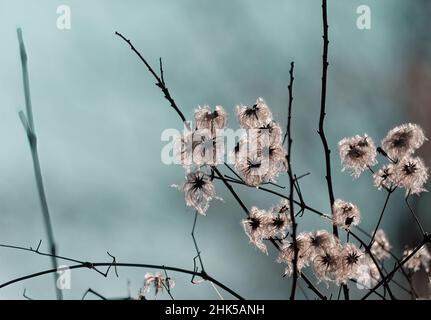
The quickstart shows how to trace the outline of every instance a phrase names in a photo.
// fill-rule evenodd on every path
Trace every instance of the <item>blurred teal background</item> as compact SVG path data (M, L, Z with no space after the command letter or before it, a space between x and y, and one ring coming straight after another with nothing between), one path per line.
M205 104L224 106L230 113L230 126L237 128L234 112L235 104L251 104L259 95L266 99L278 121L284 126L286 122L288 70L290 61L295 61L294 116L293 124L294 144L293 164L297 173L312 172L301 184L305 199L313 206L327 212L329 208L324 177L322 145L316 132L320 105L322 33L320 0L229 1L192 0L136 1L92 0L50 1L0 0L0 243L35 247L41 238L46 243L27 140L17 112L24 108L24 102L16 28L22 27L28 54L35 124L39 139L39 150L49 204L60 254L84 260L109 261L106 250L115 255L118 261L162 264L192 269L195 252L190 234L194 212L185 206L182 194L168 186L183 181L182 167L162 165L160 158L162 131L167 128L182 128L181 122L166 101L143 65L113 32L119 31L129 38L154 67L163 57L167 84L186 117L191 118L195 107ZM366 132L378 142L392 126L411 121L419 123L430 133L431 69L429 24L430 2L423 0L329 0L330 56L326 129L332 153L335 196L357 203L363 214L362 228L372 231L386 195L375 189L368 173L355 181L341 170L335 144L343 137ZM256 299L286 299L290 293L290 280L281 276L285 267L274 262L275 252L266 257L250 245L240 225L243 214L238 205L220 183L216 185L218 193L226 201L213 203L206 217L199 217L196 234L208 273L246 297ZM119 269L119 279L112 275L106 279L89 270L77 270L72 273L72 289L64 292L65 298L78 300L89 286L108 297L126 296L128 279L132 295L136 295L148 270ZM399 256L405 244L413 245L417 239L415 227L403 203L403 193L399 191L390 204L382 224ZM51 267L49 259L29 253L0 248L0 282ZM21 298L24 287L33 299L55 298L51 275L16 284L0 290L0 298ZM218 298L209 284L192 285L188 276L171 274L178 284L172 292L177 299ZM247 206L269 207L279 199L251 189L237 188ZM357 7L364 4L371 6L372 30L360 30L356 27ZM56 28L57 6L70 5L72 22L71 31ZM416 204L419 215L430 230L429 194L424 194ZM308 231L329 226L306 213L300 221L300 230ZM422 155L430 160L430 146L422 149ZM352 286L352 296L363 295ZM279 184L287 184L284 176Z

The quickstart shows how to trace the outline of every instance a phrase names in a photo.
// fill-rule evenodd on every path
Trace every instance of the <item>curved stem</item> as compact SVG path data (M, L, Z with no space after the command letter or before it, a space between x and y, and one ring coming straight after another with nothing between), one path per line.
M118 267L140 267L145 268L160 269L165 271L165 275L167 270L190 274L212 282L218 286L231 294L241 300L245 300L241 296L220 282L210 276L203 270L200 272L183 269L175 267L170 267L162 265L141 264L133 263L117 263L115 257L114 257L108 253L114 260L110 263L100 263L86 262L71 258L55 255L54 258L76 263L78 264L67 268L72 269L86 268L94 270L105 277L107 276L111 267L117 268ZM0 289L17 282L47 274L59 271L55 268L32 274L9 281L0 285ZM52 254L39 251L41 242L39 242L37 249L28 248L12 245L0 244L0 247L32 252L44 256L52 257ZM108 268L105 274L96 268L101 267L106 265Z
M143 268L156 269L163 269L175 272L183 273L198 276L206 280L210 281L230 294L240 300L244 300L244 298L231 289L215 279L205 273L192 271L190 270L180 268L161 265L144 264L134 263L114 263L114 264L106 262L99 262L95 263L91 263L91 266L98 267L110 266L121 267ZM58 271L57 269L50 269L38 272L14 279L4 283L0 284L0 289L16 283L26 280L42 276L47 274L54 273ZM67 267L71 270L76 269L88 268L91 269L93 268L86 264L77 264Z

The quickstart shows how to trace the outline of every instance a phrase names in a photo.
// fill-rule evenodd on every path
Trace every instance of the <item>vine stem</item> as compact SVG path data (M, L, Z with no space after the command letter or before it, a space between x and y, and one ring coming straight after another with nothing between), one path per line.
M224 290L229 293L236 298L240 300L244 300L244 298L228 287L210 276L208 274L180 268L161 265L146 264L132 263L121 263L101 262L97 262L95 263L91 263L91 266L98 267L102 267L106 266L139 268L158 269L163 269L171 271L176 272L198 276L202 278L211 282ZM48 274L57 272L57 269L50 269L38 272L14 279L4 283L0 284L0 288L3 288L18 282L42 276ZM76 269L89 268L89 266L85 264L76 264L68 267L68 269L72 270Z
M131 263L118 263L114 257L108 253L113 259L113 261L109 263L105 262L100 262L96 263L92 262L86 262L71 258L62 256L55 256L55 258L75 263L77 264L68 267L68 269L74 269L87 268L93 270L107 278L109 271L113 266L116 271L116 267L128 267L141 268L158 269L166 271L170 271L188 274L199 277L203 279L211 282L240 300L244 300L244 298L234 291L219 281L210 276L204 271L198 272L195 270L190 270L162 265ZM0 285L0 289L18 282L52 273L58 272L58 268L41 271L11 280ZM12 245L0 244L0 247L26 251L35 253L44 256L53 257L50 253L39 252L39 248L41 243L40 241L37 249L28 248ZM102 272L96 267L108 267L107 272ZM116 273L118 277L117 270Z

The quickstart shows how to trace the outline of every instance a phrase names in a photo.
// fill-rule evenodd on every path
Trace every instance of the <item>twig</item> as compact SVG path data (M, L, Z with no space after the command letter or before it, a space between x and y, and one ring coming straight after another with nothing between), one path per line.
M389 273L372 289L360 300L365 300L370 294L377 290L380 286L385 284L387 279L391 278L395 273L399 269L406 263L427 243L431 242L431 236L427 234L425 234L423 239L419 245L406 257L399 263L395 266L393 270Z
M362 283L360 283L356 280L354 279L350 279L350 281L356 284L358 284L368 290L371 290L371 288ZM383 299L381 300L387 300L384 295L383 295L376 291L373 292L373 293L381 298Z
M27 290L25 288L23 292L23 297L28 300L35 300L33 299L26 294Z
M212 282L216 285L224 290L229 293L236 298L240 300L244 300L245 299L228 287L207 274L202 273L180 268L167 266L155 265L150 264L128 263L115 263L116 268L117 267L146 268L151 269L165 269L170 271L188 274L192 275L194 274L207 280ZM0 289L22 281L42 276L48 274L57 272L57 269L50 269L34 273L14 279L4 283L0 284ZM110 262L98 262L96 263L91 263L92 266L97 267L108 267L113 264ZM71 270L77 269L88 268L88 266L84 264L78 264L67 267Z
M406 203L409 210L413 217L414 217L415 221L419 228L422 234L423 235L427 234L426 233L421 224L417 216L412 208L409 203L408 200L410 196L410 190L405 198L405 203Z
M193 258L194 266L194 271L198 271L198 268L196 264L196 259L198 259L200 264L202 274L203 273L205 273L205 270L201 256L201 253L198 247L196 239L194 234L196 226L198 214L198 213L196 210L191 233L197 255ZM198 283L198 282L194 280L196 276L194 275L193 274L191 281L194 284Z
M196 210L195 215L192 230L191 234L194 244L197 255L198 258L200 263L201 269L204 273L205 270L201 256L201 253L198 247L194 233L195 231L197 221L198 213Z
M335 201L333 187L332 183L331 168L330 151L328 143L325 135L324 126L324 121L326 113L326 101L327 79L327 72L329 64L328 61L328 49L329 43L328 28L329 30L327 15L327 0L322 0L323 43L322 68L322 77L321 98L321 102L318 133L321 139L323 145L325 157L326 171L326 178L331 210L332 212L333 205ZM346 300L349 300L349 294L347 285L343 284L343 292ZM337 226L333 225L333 233L337 238L338 234Z
M322 79L321 98L321 102L318 133L321 139L323 145L325 157L326 171L326 178L331 211L335 200L332 182L331 169L330 151L327 140L325 135L324 126L324 121L326 113L326 100L327 78L327 72L329 64L328 61L328 48L329 42L328 33L327 10L327 0L322 0L323 33L323 45L322 68ZM334 224L333 229L334 235L338 236L338 231L336 226Z
M411 279L407 273L405 272L404 268L400 268L399 270L405 278L410 287L413 294L417 296L418 296L412 284ZM388 253L399 265L401 262L401 261L392 251L385 248L381 247L381 249ZM355 230L356 229L360 232L366 236L371 239L372 236L367 232L360 227L359 226L355 226Z
M61 256L55 256L55 258L79 264L69 267L69 269L73 269L86 268L94 270L106 278L112 266L113 267L118 278L117 267L135 267L157 269L163 269L167 277L167 270L198 276L205 280L212 281L218 286L231 294L237 298L243 300L243 298L232 290L220 282L216 280L203 271L201 272L187 270L179 268L148 264L126 263L118 263L115 257L108 252L106 253L114 260L109 263L104 262L102 263L84 262L77 259ZM50 269L12 280L0 285L0 289L14 283L46 274L56 272L58 269ZM39 242L37 249L28 248L12 245L0 244L1 247L31 252L44 256L51 257L51 254L38 251L42 242ZM108 270L104 273L100 271L97 267L101 267L106 265Z
M30 90L28 68L27 63L28 59L22 35L22 30L18 27L17 33L19 45L22 69L23 84L26 108L26 114L21 111L19 115L27 135L31 152L36 183L46 231L50 252L52 255L51 261L53 268L58 268L58 264L55 257L56 253L56 247L54 234L46 196L38 153L37 142L37 138L34 125ZM62 292L57 285L58 274L54 273L54 283L57 299L61 300L63 299Z
M295 188L292 166L291 157L291 153L293 141L291 133L291 120L292 114L293 92L293 87L294 77L293 73L294 69L294 62L291 62L291 65L289 73L290 77L290 82L288 86L289 96L288 112L287 131L286 129L287 137L287 142L288 146L287 155L287 162L290 188L289 191L289 198L290 216L292 227L292 242L294 251L294 255L292 263L293 265L293 274L292 287L291 291L290 300L294 300L295 298L296 289L298 276L298 255L299 249L297 244L296 233L297 225L295 220L294 205L293 201L294 195L294 186Z
M98 297L103 300L108 300L108 299L99 293L90 288L83 294L85 295L83 295L81 300L84 300L86 296L90 293Z
M396 189L391 189L386 192L388 192L385 201L382 211L381 211L379 219L377 224L375 228L369 244L369 249L373 245L374 239L379 227L383 217L385 211L390 197L393 192Z
M133 45L130 40L126 39L123 35L116 31L115 34L125 41L129 45L131 49L139 58L145 65L150 73L153 75L156 80L156 85L161 89L164 94L165 98L169 101L171 106L177 113L185 125L190 129L189 125L186 121L186 119L183 114L179 109L176 103L173 99L168 89L165 84L163 77L163 70L161 62L160 65L161 74L160 78L157 74L140 53L136 49Z
M229 166L225 161L224 164L228 169L230 171L241 181L244 182L244 181L240 175L236 173L236 171L231 168L233 167Z
M327 300L326 296L322 295L319 291L304 274L301 274L301 278L306 282L309 288L310 289L322 300Z
M115 272L117 277L118 277L118 273L116 268L115 266L116 260L114 256L112 256L108 251L107 253L113 260L110 266L109 266L105 272L103 272L97 268L93 266L91 262L82 261L75 259L58 255L53 255L50 253L40 252L40 248L42 241L40 240L36 249L23 247L14 245L0 244L0 247L5 248L13 249L30 252L43 256L45 256L75 263L79 263L84 265L88 268L93 270L101 275L106 278L107 277L112 266L114 265Z
M414 292L407 288L397 281L395 280L393 276L391 278L391 283L395 284L398 287L402 290L409 294L413 296L414 294ZM382 268L387 274L388 272L384 266L382 266Z

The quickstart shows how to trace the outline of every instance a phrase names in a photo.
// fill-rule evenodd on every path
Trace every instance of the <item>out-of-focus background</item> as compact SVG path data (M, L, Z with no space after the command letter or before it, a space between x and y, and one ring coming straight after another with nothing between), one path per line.
M284 126L286 122L288 69L291 60L296 62L296 70L293 130L294 140L293 164L297 173L312 172L301 183L304 196L311 205L325 212L329 211L324 174L322 146L316 131L320 104L322 33L320 0L231 1L167 0L163 1L0 0L0 243L35 247L40 239L44 240L41 249L47 249L27 139L18 117L18 111L24 108L24 102L16 28L22 27L28 54L35 123L45 184L60 254L84 260L109 261L106 250L115 255L118 261L171 265L191 269L195 252L190 234L194 213L185 206L182 194L169 186L185 179L182 167L163 165L160 158L162 131L167 128L182 128L181 122L165 100L143 65L114 33L117 29L130 38L153 65L157 66L158 58L163 56L167 85L188 119L199 104L222 105L230 112L230 127L237 128L234 112L235 104L251 104L259 95L266 99L278 121ZM431 135L431 64L430 27L431 3L426 0L329 0L330 56L326 129L330 146L335 152L337 143L342 137L366 133L379 142L389 129L404 122L417 122ZM275 262L275 251L265 256L250 245L240 225L244 213L220 183L216 190L225 202L213 202L206 217L199 217L196 235L208 273L236 290L246 298L285 299L290 295L290 279L281 277L285 267ZM332 152L335 196L357 203L363 213L362 228L372 232L386 195L376 190L368 173L354 181L347 173L342 173L337 153ZM119 279L112 275L106 279L89 270L77 270L72 273L72 289L64 292L65 298L78 299L90 287L108 297L127 296L129 280L131 294L136 295L143 282L146 269L119 269ZM406 208L401 190L392 199L382 224L398 256L406 245L414 245L419 238L418 230ZM51 267L49 258L7 249L0 249L0 282ZM33 299L55 298L50 275L16 284L0 290L0 298L21 298L24 288ZM177 281L173 296L184 299L218 298L209 284L191 285L189 276L170 274ZM247 206L269 207L280 199L253 190L237 187ZM431 230L430 195L424 194L413 202L425 228ZM68 5L71 9L71 30L59 30L56 25L58 5ZM356 23L359 5L370 5L372 30L358 30ZM308 231L328 226L309 213L300 218L300 230ZM431 147L430 142L421 149L421 155L431 164ZM352 286L352 296L365 294ZM287 183L284 176L278 183Z

